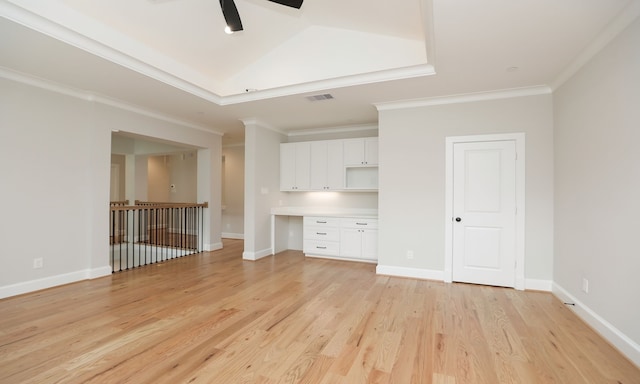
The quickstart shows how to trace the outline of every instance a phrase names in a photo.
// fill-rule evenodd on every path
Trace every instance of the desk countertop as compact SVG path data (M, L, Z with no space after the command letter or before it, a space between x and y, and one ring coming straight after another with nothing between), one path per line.
M344 208L322 207L275 207L271 209L271 215L294 216L317 216L340 217L369 218L378 218L378 209L356 208Z

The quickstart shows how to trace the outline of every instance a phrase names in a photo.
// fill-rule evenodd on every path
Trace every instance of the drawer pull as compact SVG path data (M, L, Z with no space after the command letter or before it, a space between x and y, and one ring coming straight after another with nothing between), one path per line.
M368 223L364 223L356 222L356 225L366 225L364 226L368 225Z
M316 221L316 223L321 224L325 224L328 222L326 221Z
M317 232L315 233L318 235L327 235L327 233Z
M327 249L327 247L325 246L316 246L317 249Z

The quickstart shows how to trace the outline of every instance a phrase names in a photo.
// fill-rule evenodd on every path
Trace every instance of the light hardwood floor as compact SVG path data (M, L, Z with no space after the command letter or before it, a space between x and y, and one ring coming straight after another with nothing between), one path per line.
M86 282L82 282L0 301L0 383L432 383L436 384L487 383L640 383L640 371L549 293L516 291L508 289L375 276L375 265L304 258L300 252L289 251L255 262L241 261L242 241L226 241L224 250L190 256Z

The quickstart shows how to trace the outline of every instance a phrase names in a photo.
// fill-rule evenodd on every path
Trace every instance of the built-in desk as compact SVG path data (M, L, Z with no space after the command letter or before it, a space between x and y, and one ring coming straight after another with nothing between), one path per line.
M377 209L338 209L322 207L279 207L271 209L271 253L275 255L276 221L276 216L296 216L303 217L303 250L306 256L376 263L377 259Z

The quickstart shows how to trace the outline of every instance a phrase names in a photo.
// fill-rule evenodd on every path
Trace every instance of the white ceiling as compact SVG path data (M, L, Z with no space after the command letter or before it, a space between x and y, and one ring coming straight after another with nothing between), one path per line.
M255 118L283 132L330 127L375 124L378 114L374 104L553 84L572 63L616 18L638 8L639 0L306 0L299 11L263 0L235 0L245 29L233 35L224 34L224 20L217 0L0 0L0 66L5 77L35 76L89 94L149 110L207 129L225 134L225 143L243 140L243 125L240 119ZM335 99L311 103L304 96L330 92Z

